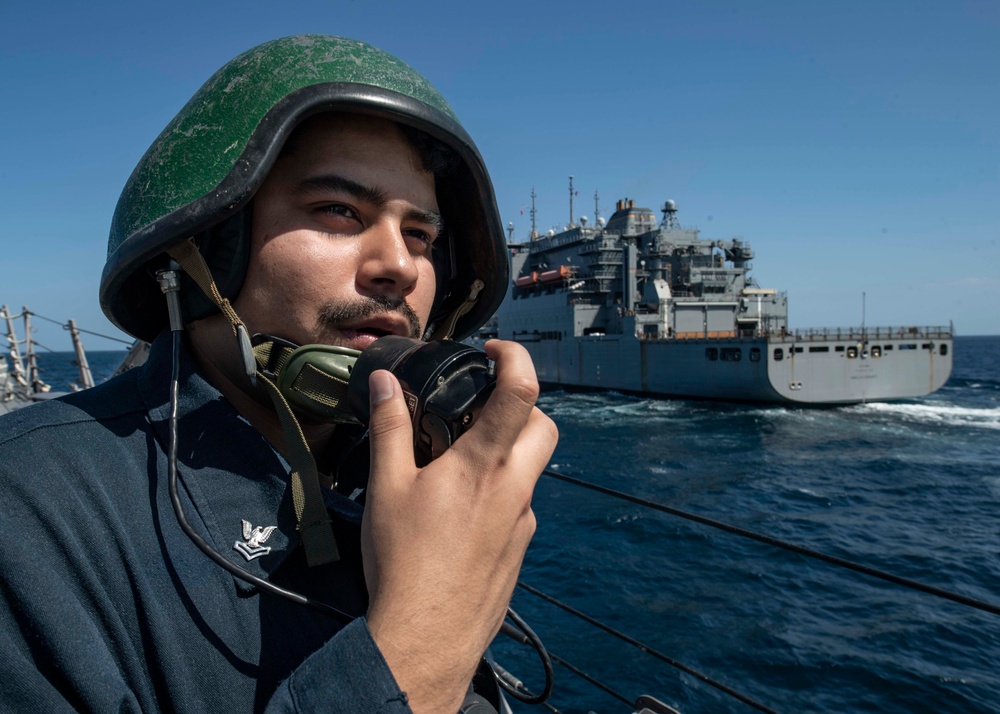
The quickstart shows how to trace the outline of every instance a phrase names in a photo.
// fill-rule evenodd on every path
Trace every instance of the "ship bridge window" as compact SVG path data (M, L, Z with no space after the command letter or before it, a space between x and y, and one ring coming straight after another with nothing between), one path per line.
M889 344L884 346L883 350L887 352L893 350L893 345Z
M755 347L750 349L749 358L751 362L759 362L761 359L761 350Z
M775 348L773 353L773 357L774 361L782 361L784 356L784 352L782 348Z
M711 361L718 361L718 348L706 348L705 352L705 356L706 360Z
M721 357L722 361L738 362L741 361L742 353L740 348L721 348Z
M829 352L829 346L812 346L808 348L810 353L822 353Z
M876 359L881 357L882 352L880 346L872 346L870 352L871 357Z
M930 343L925 343L921 345L922 349L928 350L932 350L933 348L932 344Z
M855 346L851 346L847 348L847 357L850 359L856 359L858 356L858 348Z
M801 353L805 350L804 349L803 347L793 347L792 350L795 353Z
M846 348L842 345L838 345L836 346L835 347L835 351L838 352L844 352Z
M941 356L946 356L948 353L948 345L943 343L939 345L939 352Z
M915 350L917 347L917 345L913 343L906 343L898 345L900 350Z

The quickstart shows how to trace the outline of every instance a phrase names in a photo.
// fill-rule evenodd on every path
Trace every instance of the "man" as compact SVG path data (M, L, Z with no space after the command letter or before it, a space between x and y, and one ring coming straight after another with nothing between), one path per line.
M335 418L288 406L280 377L289 349L349 355L385 335L464 338L491 316L506 290L507 270L502 227L482 159L442 98L412 69L375 48L340 38L301 36L268 42L233 60L210 79L156 140L129 180L115 213L100 295L106 314L125 331L154 343L147 364L103 385L60 401L21 410L0 423L0 634L3 651L0 711L214 711L458 712L484 651L500 627L535 521L529 505L535 482L555 447L555 426L533 406L538 386L527 353L512 343L490 342L485 349L497 365L497 386L474 426L443 454L420 469L415 463L410 415L399 383L388 371L373 372L368 436L331 402Z

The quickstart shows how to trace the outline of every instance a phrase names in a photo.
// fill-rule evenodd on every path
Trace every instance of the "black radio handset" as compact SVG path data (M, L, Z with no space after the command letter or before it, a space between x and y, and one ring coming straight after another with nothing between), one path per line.
M401 336L386 336L378 339L361 353L352 370L348 389L350 406L355 416L366 426L370 419L369 375L379 369L386 369L395 375L401 386L413 424L415 458L417 466L424 466L441 455L463 434L473 426L496 384L495 365L483 352L465 344L449 341L424 342Z
M272 335L254 335L253 342L264 362L263 373L273 379L279 391L296 412L321 422L369 424L370 416L368 377L376 370L386 369L395 375L403 391L413 425L415 462L421 467L440 456L475 423L483 406L496 387L495 365L483 352L465 344L449 341L424 342L413 338L392 335L381 337L362 351L327 345L313 344L298 346Z

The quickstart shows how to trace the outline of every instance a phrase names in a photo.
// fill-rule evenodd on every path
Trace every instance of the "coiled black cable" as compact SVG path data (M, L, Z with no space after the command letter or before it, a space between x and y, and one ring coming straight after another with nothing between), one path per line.
M501 633L517 642L532 646L538 655L544 669L545 681L542 692L536 695L504 669L495 669L498 682L503 689L515 698L527 704L540 704L546 702L551 695L554 685L554 673L550 656L537 634L508 606L507 616L515 625L509 625L505 620L501 627Z

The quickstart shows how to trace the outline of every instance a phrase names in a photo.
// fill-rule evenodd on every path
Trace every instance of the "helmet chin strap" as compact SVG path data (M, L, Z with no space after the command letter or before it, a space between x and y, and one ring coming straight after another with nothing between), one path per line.
M259 368L247 328L226 298L222 297L207 265L193 240L188 239L167 251L182 267L217 306L229 322L236 338L246 374L252 384L262 383L272 400L283 432L287 456L292 468L291 477L293 504L309 567L337 561L339 556L330 518L325 507L319 483L318 469L303 432L287 400L275 384Z

